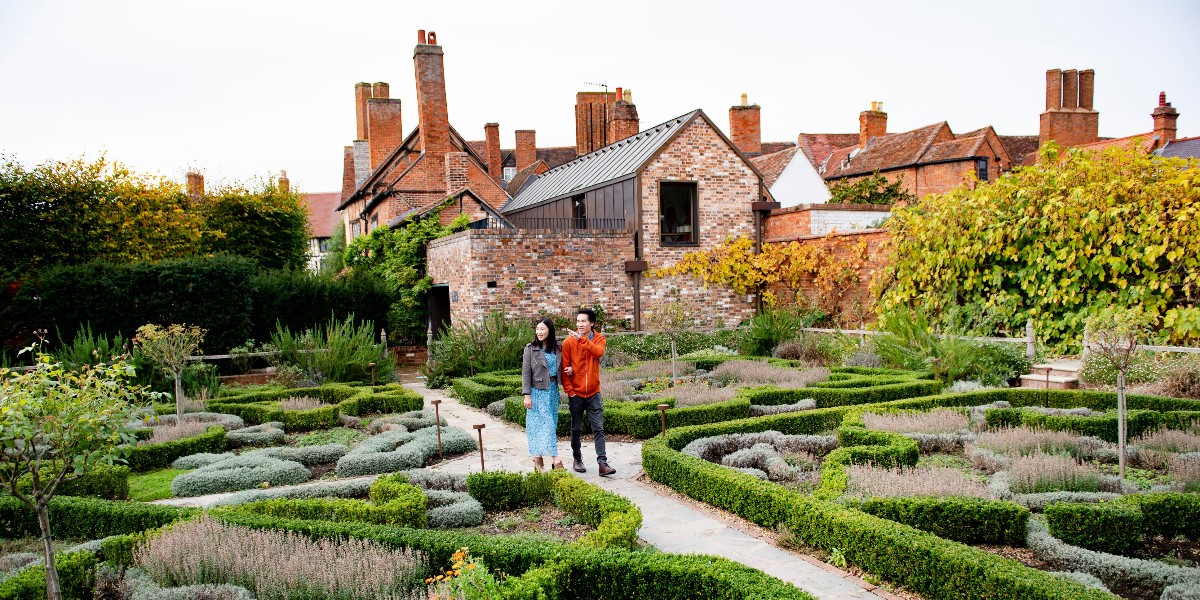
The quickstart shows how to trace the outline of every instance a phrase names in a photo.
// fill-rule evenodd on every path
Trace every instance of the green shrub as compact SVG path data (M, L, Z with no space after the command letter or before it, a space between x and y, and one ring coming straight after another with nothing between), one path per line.
M519 377L515 377L515 381L510 381L497 385L490 385L479 381L474 378L455 378L452 383L456 398L468 405L477 408L486 408L488 404L521 393L521 385Z
M385 381L390 381L395 368L395 357L386 351L386 343L377 341L377 329L372 321L356 322L352 313L343 320L333 316L318 327L306 329L300 334L294 334L286 327L278 325L271 337L271 343L280 353L278 361L300 368L309 380L320 382L342 383L349 382L369 382L372 378L370 363L376 363L376 378Z
M1013 502L963 497L907 497L903 498L872 498L864 500L846 500L845 504L869 514L900 523L931 533L939 537L968 544L984 544L1019 547L1025 546L1026 527L1030 514L1029 510Z
M341 522L357 522L415 528L424 528L427 523L425 494L413 486L417 493L414 497L400 498L383 503L352 499L334 498L295 499L281 498L255 501L237 506L234 510L256 514L268 515L291 519L322 520Z
M520 473L513 473L498 471L487 472L473 473L467 476L467 485L469 494L480 502L486 510L507 510L518 507L524 502L523 477Z
M1144 535L1161 536L1169 540L1181 535L1192 541L1200 541L1200 496L1184 493L1147 493L1124 496L1121 501L1138 506L1145 517L1142 522Z
M332 315L338 319L352 320L358 325L387 323L388 312L394 296L385 281L368 273L352 272L334 277L314 275L305 269L276 271L259 271L251 280L251 324L249 335L242 339L269 340L278 327L297 332L318 327L330 321Z
M1138 507L1121 502L1101 503L1054 503L1045 508L1044 512L1051 534L1068 544L1111 554L1130 555L1140 544L1142 531L1143 513Z
M786 341L796 339L803 328L810 327L825 316L818 311L812 311L797 307L778 307L763 310L750 319L746 324L746 328L740 338L740 354L752 356L771 356L776 347Z
M133 472L145 472L169 467L176 458L199 453L222 453L226 446L226 430L220 426L210 426L205 433L194 437L154 444L133 446L125 459Z
M69 496L90 497L111 500L124 500L129 498L129 483L130 469L122 465L107 465L101 464L95 466L89 471L73 479L63 481L57 488L56 496ZM32 488L32 476L27 474L18 481L18 489L27 494ZM47 476L53 475L48 471L43 469L43 482Z
M98 561L93 554L86 552L76 552L57 555L54 562L59 578L62 597L69 600L91 599L94 581L93 569ZM16 574L0 582L0 600L44 600L46 596L46 577L44 565L37 565L22 570Z
M509 318L497 310L477 324L468 321L456 324L453 328L442 333L441 337L429 348L430 360L426 368L427 382L430 387L445 387L453 378L472 375L477 372L487 372L520 368L525 344L534 338L534 327L531 321Z
M265 485L273 486L294 485L308 481L311 477L310 471L299 463L271 458L266 456L242 455L203 467L176 477L171 484L172 495L178 498L199 496L216 493L246 490Z
M1116 444L1118 422L1116 413L1112 412L1099 416L1049 415L1035 411L1018 408L993 408L986 410L985 417L990 427L1012 427L1025 426L1056 431L1068 431L1082 435L1096 437ZM1127 412L1127 434L1131 439L1160 428L1166 419L1162 413L1152 410L1132 409Z
M643 439L660 434L662 426L660 414L656 407L659 403L671 406L666 415L667 427L718 422L749 417L750 402L748 398L736 397L731 400L701 405L675 408L675 399L665 398L636 402L603 400L605 433L628 434ZM524 427L526 414L521 396L510 396L505 399L503 418ZM566 435L570 433L571 419L566 403L560 404L557 435ZM590 426L585 419L582 430L585 434L590 432Z
M1110 358L1100 353L1094 352L1088 354L1082 365L1079 375L1080 380L1088 383L1108 385L1116 385L1118 371L1117 367ZM1167 365L1156 361L1154 352L1137 352L1134 356L1129 368L1126 372L1126 384L1130 385L1154 382L1163 377L1167 370Z
M76 497L55 497L48 506L50 520L55 535L62 538L97 539L112 535L132 533L158 527L195 513L196 509L122 501L113 501ZM0 498L0 537L17 538L41 535L35 512L15 498L5 496Z
M643 334L624 333L607 336L607 351L616 351L640 360L657 360L670 358L670 340L665 333ZM732 329L724 329L711 332L684 331L676 342L677 354L684 355L721 346L728 348L738 348L742 330ZM697 368L709 369L725 359L714 357L697 360Z

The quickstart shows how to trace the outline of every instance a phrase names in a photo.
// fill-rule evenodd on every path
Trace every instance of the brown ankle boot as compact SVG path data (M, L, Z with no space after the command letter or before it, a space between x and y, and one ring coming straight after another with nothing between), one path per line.
M558 459L555 459L552 464L552 470L565 470L565 467L562 461Z

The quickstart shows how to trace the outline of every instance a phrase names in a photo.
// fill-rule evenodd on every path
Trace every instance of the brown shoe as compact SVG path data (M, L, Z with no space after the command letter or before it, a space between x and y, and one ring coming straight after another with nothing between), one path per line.
M542 472L544 469L544 461L542 457L534 457L533 462L535 472Z
M564 465L561 460L555 460L552 464L551 470L565 470Z
M574 471L581 473L586 473L586 468L582 460L577 458L574 461L573 467Z
M612 468L606 463L599 463L598 467L598 471L601 476L606 476L611 475L616 473L616 469Z

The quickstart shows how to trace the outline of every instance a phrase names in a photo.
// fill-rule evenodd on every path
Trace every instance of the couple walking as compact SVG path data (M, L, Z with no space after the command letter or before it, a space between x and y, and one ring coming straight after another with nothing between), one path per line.
M544 457L551 457L554 469L564 468L557 451L557 433L560 382L567 395L571 420L571 444L575 472L586 472L581 451L581 431L585 413L594 436L599 475L606 476L617 472L607 464L600 385L600 358L605 352L606 341L601 333L594 331L596 313L589 309L580 309L576 316L576 329L569 332L569 337L560 344L556 340L553 322L546 317L537 322L534 340L525 346L522 364L522 389L526 411L526 427L529 450L536 471L544 468Z

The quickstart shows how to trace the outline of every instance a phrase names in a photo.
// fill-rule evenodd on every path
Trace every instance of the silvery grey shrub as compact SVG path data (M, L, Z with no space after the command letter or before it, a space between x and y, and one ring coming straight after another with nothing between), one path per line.
M467 493L442 490L426 490L428 501L427 513L429 526L450 528L469 527L479 526L483 523L484 513L482 505Z
M282 443L286 437L282 422L270 422L226 433L226 442L233 447L240 447L249 445L258 446L265 446Z
M283 460L298 462L306 466L334 463L351 450L346 445L338 443L331 443L322 445L291 447L287 446L273 447L254 450L244 453L243 456L250 455L260 455Z
M240 491L258 487L266 483L272 486L293 485L309 481L311 472L299 462L286 461L264 456L250 456L233 457L178 476L171 483L172 494L176 497L191 497L223 492Z
M234 457L234 453L198 453L185 456L176 459L171 464L171 469L191 470L206 466Z

